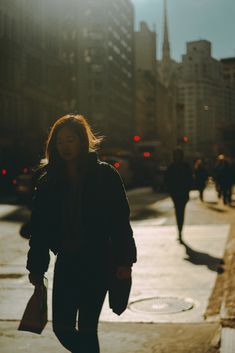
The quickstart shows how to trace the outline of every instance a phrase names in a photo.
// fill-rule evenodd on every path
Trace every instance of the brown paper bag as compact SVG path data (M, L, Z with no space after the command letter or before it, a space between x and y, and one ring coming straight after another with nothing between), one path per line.
M17 330L23 331L27 331L39 334L42 332L48 320L47 307L47 286L48 286L46 277L41 286L35 286L33 295L30 298L27 304L22 318L19 326Z

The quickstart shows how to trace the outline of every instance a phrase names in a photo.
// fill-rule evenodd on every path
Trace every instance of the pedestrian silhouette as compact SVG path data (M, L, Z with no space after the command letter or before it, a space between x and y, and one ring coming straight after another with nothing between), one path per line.
M53 285L53 329L61 344L72 353L100 353L97 331L99 317L107 290L112 290L111 304L115 306L118 299L121 305L126 305L126 300L121 294L112 292L120 290L127 281L129 286L131 278L131 268L136 259L136 249L132 231L129 220L129 207L122 181L117 171L110 165L99 160L95 151L102 139L94 135L84 116L69 114L56 121L49 134L46 147L47 166L38 181L33 203L30 228L31 232L27 264L30 282L35 286L40 285L48 268L50 259L49 250L56 254ZM117 309L118 314L126 308ZM78 314L78 329L75 328Z
M189 192L192 186L193 181L192 176L192 172L190 167L188 163L184 161L184 154L182 149L178 147L174 150L173 155L173 161L167 169L165 177L166 181L167 188L170 195L174 204L177 224L178 230L178 239L182 244L182 232L184 221L184 217L185 209L186 205L189 200Z
M231 204L232 200L232 194L233 176L232 167L228 160L227 160L223 154L219 154L217 158L217 162L215 166L214 173L214 178L219 199L221 196L223 200L224 205L225 204Z
M204 190L206 186L206 182L208 178L208 174L207 170L204 165L204 164L201 159L197 159L195 162L193 170L194 180L194 184L195 188L199 191L199 195L200 199L203 203L204 200L203 195Z

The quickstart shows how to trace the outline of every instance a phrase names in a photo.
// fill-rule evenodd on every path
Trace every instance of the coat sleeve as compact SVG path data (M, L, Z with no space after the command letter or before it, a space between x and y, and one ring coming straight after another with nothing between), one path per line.
M132 229L130 223L129 216L130 218L130 210L123 182L118 172L111 165L108 169L109 169L105 179L108 202L109 207L108 211L110 231L110 237L112 253L113 253L116 265L120 266L123 265L131 265L137 261L137 254L135 242Z
M27 263L26 268L32 273L39 274L43 274L47 271L50 261L49 248L46 233L46 228L45 226L48 215L47 209L48 201L47 203L46 191L44 187L39 187L35 189L33 200L31 216L30 223L30 231L31 231L29 243L29 249L27 257Z

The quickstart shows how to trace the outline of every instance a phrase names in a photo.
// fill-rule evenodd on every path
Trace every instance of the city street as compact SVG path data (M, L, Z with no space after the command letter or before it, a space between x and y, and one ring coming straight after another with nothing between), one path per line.
M0 353L67 353L53 332L53 326L60 340L75 353L90 350L94 353L235 353L235 79L234 22L235 0L213 1L121 0L30 0L0 0L0 110ZM48 322L41 335L17 330L33 292L39 293L42 274L47 267L48 253L44 253L44 245L58 252L58 279L55 283L54 317L52 326L52 292L55 255L51 252L49 269L45 275L48 281ZM123 299L116 287L116 279L131 278L132 282L128 305L124 313L119 317L109 308L109 292L101 309L100 303L107 285L111 293ZM78 318L80 332L75 343L67 321L75 317L78 299L80 312ZM30 211L34 187L40 189L35 205L34 224L30 223ZM28 265L31 275L26 269L30 228L38 234L40 239L33 236ZM118 277L106 285L104 266ZM125 185L130 206L130 224L126 199L116 169ZM100 314L98 340L94 331L97 326L97 314ZM131 227L137 247L137 260L133 241ZM117 281L117 287L128 283ZM183 227L183 212L187 200ZM166 190L172 195L173 203Z
M212 184L205 190L205 203L200 202L197 191L192 191L186 210L185 227L183 233L184 244L178 244L173 205L168 196L154 194L150 188L145 188L127 191L131 209L131 220L138 251L138 261L133 268L133 284L129 306L121 318L112 313L106 300L101 316L100 334L101 353L160 353L175 352L180 353L219 352L218 343L220 336L220 326L216 318L205 321L205 315L217 278L223 270L222 260L231 228L231 221L234 217L235 208L223 205L218 199ZM22 352L26 353L39 351L65 353L66 352L57 341L52 332L50 321L41 336L17 331L17 327L27 302L33 290L28 281L25 265L28 241L19 236L19 230L22 223L29 216L26 208L15 205L1 204L0 209L0 248L0 349L1 353ZM50 268L47 274L49 282L49 320L51 320L51 289L54 257L52 256Z

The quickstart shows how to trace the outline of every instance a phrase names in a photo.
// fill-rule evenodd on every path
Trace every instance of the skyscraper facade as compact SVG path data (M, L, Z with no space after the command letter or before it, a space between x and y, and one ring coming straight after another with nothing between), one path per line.
M63 81L63 64L60 58L60 52L59 25L58 20L50 9L49 2L44 6L46 2L30 1L4 0L0 2L0 43L1 47L0 68L0 106L1 110L0 129L0 150L4 157L12 149L16 153L22 149L22 153L30 155L35 153L36 145L40 144L45 133L56 114L62 111L61 96L62 94L60 82Z
M180 101L184 106L184 134L188 137L187 151L190 155L199 154L210 156L216 153L219 141L219 128L224 116L223 93L223 80L221 63L212 57L211 52L211 43L205 40L200 40L187 43L187 52L183 57L180 75L179 87L180 89Z
M159 139L162 141L162 149L165 155L165 160L170 161L172 154L172 150L176 147L179 136L183 133L178 129L181 129L181 124L182 110L177 107L179 107L178 100L178 64L171 58L169 29L167 11L167 0L164 0L163 25L162 57L161 59L157 61L157 73L156 71L157 81L156 95L157 105L157 122Z
M235 57L230 57L232 58L227 58L221 59L223 73L224 83L224 97L225 111L225 115L224 120L225 124L235 124Z
M77 110L86 116L95 128L107 137L105 142L109 145L126 145L130 139L134 118L134 13L133 6L130 0L82 0L70 1L74 6L68 7L66 2L64 10L67 18L65 22L62 55L70 68L69 73L70 88L66 103L70 110Z
M1 50L0 67L1 77L0 88L1 118L0 125L1 129L0 150L5 143L12 146L22 144L26 146L30 143L32 154L34 145L41 146L50 126L58 116L75 111L85 115L98 132L106 136L106 144L119 146L127 144L131 139L134 115L134 12L131 0L50 0L12 1L2 0L0 4L0 36Z
M140 24L140 28L135 33L135 67L136 71L141 70L150 72L154 77L156 74L156 56L157 36L155 30L151 30L147 24L148 23L142 22Z
M166 87L167 87L173 83L174 85L178 66L178 64L172 59L171 54L170 41L169 30L168 20L167 9L167 0L164 0L164 10L163 17L164 21L163 26L163 30L162 51L162 58L157 63L157 68L158 78L161 83Z
M139 30L135 32L135 132L142 137L140 138L144 141L157 139L156 94L156 32L151 30L145 22L141 22Z

